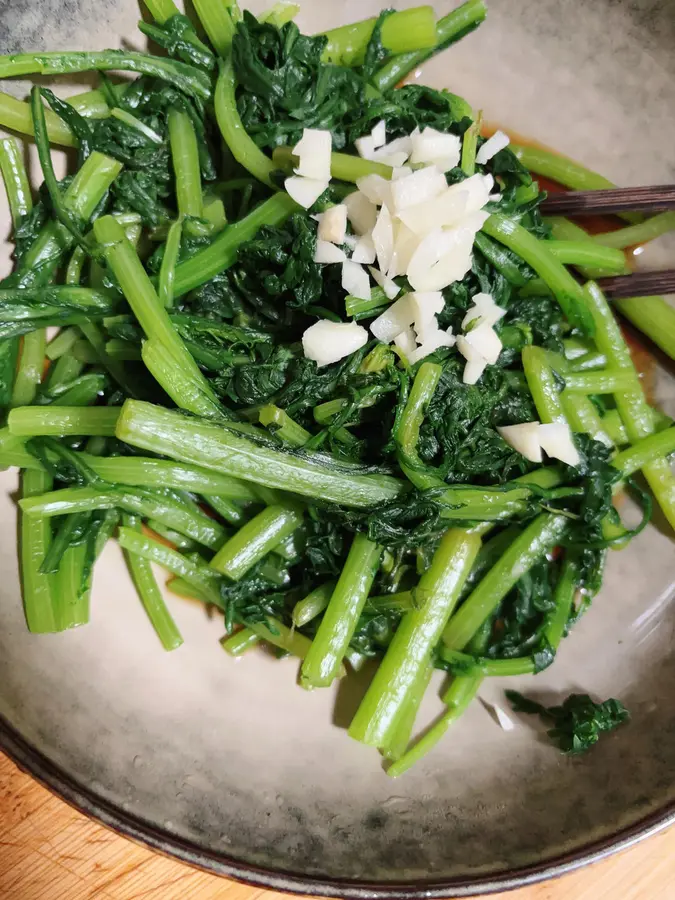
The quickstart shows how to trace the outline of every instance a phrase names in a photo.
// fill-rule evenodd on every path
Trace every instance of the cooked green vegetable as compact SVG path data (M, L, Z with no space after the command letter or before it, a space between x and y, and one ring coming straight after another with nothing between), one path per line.
M513 690L507 690L506 694L514 711L531 715L538 715L546 722L554 726L547 732L553 742L566 754L575 755L585 752L599 740L601 733L613 730L629 719L629 713L620 701L612 699L596 704L587 694L573 694L567 697L560 706L546 707L525 697Z
M670 523L675 525L674 426L649 404L612 311L591 279L626 270L622 247L672 229L672 214L628 218L629 227L593 238L567 219L543 220L537 172L582 189L610 185L601 176L551 153L481 136L482 116L454 92L400 82L426 59L471 32L486 16L484 0L468 0L437 21L431 4L395 11L308 37L295 25L296 4L276 5L257 18L230 0L194 2L195 24L170 0L145 0L150 19L139 27L163 54L120 51L29 53L0 58L0 77L96 72L97 89L65 101L41 84L26 102L0 92L0 124L35 140L44 184L33 191L16 140L0 140L0 163L12 221L14 271L0 283L0 466L22 468L19 506L24 609L29 630L49 633L88 622L94 561L115 531L144 609L164 648L175 649L182 641L150 564L170 572L169 590L207 604L223 619L225 652L236 657L259 645L296 659L305 688L323 688L372 659L375 674L348 730L353 738L378 748L399 776L431 749L477 694L485 677L538 673L553 663L560 645L600 589L608 549L626 544L649 520L651 497L642 491L643 522L631 531L622 525L612 500L641 471ZM555 739L566 752L577 752L626 716L621 704L574 697L552 711L528 704L555 724ZM675 355L671 307L659 298L616 305L668 353ZM435 668L452 676L438 720L416 741L415 720ZM60 180L52 163L51 144L73 148L71 170ZM137 79L113 86L107 70L136 73ZM479 212L465 213L466 196Z

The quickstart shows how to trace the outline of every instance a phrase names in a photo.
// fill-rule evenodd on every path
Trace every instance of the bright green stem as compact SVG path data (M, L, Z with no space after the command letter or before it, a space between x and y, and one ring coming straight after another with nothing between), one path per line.
M615 443L591 399L587 395L571 393L567 391L563 391L561 398L563 411L572 431L579 433L586 433L594 439L603 443L607 446L611 446Z
M606 355L608 366L633 373L635 380L633 389L615 393L615 401L629 440L633 443L653 433L655 429L653 413L644 396L630 353L617 322L602 292L596 285L589 281L585 289L590 309L594 318L596 329L595 339L598 349ZM671 526L675 529L675 479L666 458L656 460L645 465L642 471L649 485Z
M237 658L241 656L260 642L259 636L248 627L244 627L234 634L221 639L221 645L226 652L231 656ZM173 590L173 583L168 586Z
M210 245L176 267L174 287L175 296L179 297L203 284L230 267L236 259L239 246L253 237L263 225L276 226L280 225L300 208L285 192L280 192L253 209L245 218L225 228Z
M20 554L24 609L28 630L34 633L45 633L57 630L54 598L52 594L53 583L51 577L40 572L40 568L52 542L52 530L50 521L41 517L37 519L21 514L20 519ZM33 470L26 470L21 477L21 493L23 498L27 499L38 496L51 489L53 485L51 476L44 472Z
M209 516L191 509L168 497L148 492L135 492L111 486L109 490L92 487L69 487L20 501L21 509L28 515L50 517L117 507L144 518L151 518L213 550L221 546L227 534L224 528Z
M647 297L623 298L614 300L611 305L616 309L636 327L666 353L671 359L675 360L675 309L663 297L651 296Z
M70 352L73 348L80 338L79 331L75 328L67 328L60 331L46 346L45 354L48 359L53 361Z
M399 450L399 463L403 471L416 488L423 490L443 486L442 480L422 470L422 464L417 451L420 430L427 407L432 398L441 376L442 370L440 366L432 363L423 363L417 373L405 407L394 436Z
M475 697L483 681L483 675L471 675L456 677L445 696L444 701L448 708L439 720L397 761L392 764L386 771L389 776L395 778L403 774L428 753L443 737L451 724L461 717Z
M205 564L189 559L177 551L130 528L121 527L118 534L118 542L122 548L163 567L192 586L203 601L223 609L223 603L220 593L220 577Z
M22 436L61 436L70 435L114 437L120 409L112 407L99 407L90 409L74 407L57 407L52 405L47 407L35 406L18 407L10 411L7 421L12 434Z
M621 471L624 478L629 477L649 463L662 457L667 457L675 452L675 425L637 441L634 445L619 452L612 460L612 465Z
M541 348L527 345L522 352L522 364L529 389L535 404L540 421L545 424L566 421L560 397L560 389L547 359L546 352Z
M286 626L278 620L269 617L266 624L258 622L249 624L248 628L258 637L285 651L291 655L303 660L307 657L312 644L311 640L304 635ZM344 670L341 666L336 677L344 676Z
M27 406L33 403L38 387L42 381L45 356L46 332L43 328L25 335L22 342L21 353L12 394L12 407Z
M355 507L372 507L398 496L403 488L402 482L387 476L353 475L343 469L332 472L323 455L315 461L311 456L295 457L288 452L258 445L226 428L199 421L148 403L129 400L124 405L117 431L119 439L138 447L184 462L190 463L269 487Z
M61 631L87 624L90 618L90 588L83 583L84 568L88 549L85 543L67 547L61 557L58 570L52 577L52 589L56 602L56 614L57 630Z
M246 520L246 513L241 506L225 497L217 495L202 495L202 498L207 505L229 524L239 528Z
M303 599L297 602L292 613L292 618L294 626L300 628L307 624L323 612L327 607L336 586L336 582L331 581L322 585L315 589Z
M180 10L172 0L143 0L144 4L147 8L154 20L161 25L163 24L175 15L181 14Z
M155 631L165 650L170 651L176 649L183 643L183 639L169 611L153 574L150 562L146 559L127 550L125 554L130 573L142 604ZM140 519L133 516L124 516L123 521L125 526L140 533L141 529Z
M390 15L383 21L380 36L383 47L391 54L397 54L431 50L436 47L437 39L436 23L433 6L421 6L396 12ZM329 40L322 53L322 61L348 67L359 66L364 62L366 49L378 20L374 17L365 20L336 28L324 33Z
M260 181L270 187L275 187L270 177L276 166L257 146L246 132L238 112L235 95L236 84L232 62L228 61L221 66L214 97L214 104L217 121L224 140L238 163Z
M136 456L112 457L95 457L82 452L81 459L98 475L106 481L132 486L140 486L160 488L168 488L196 493L220 496L236 502L247 503L257 501L257 495L246 483L217 472L191 465L164 460Z
M545 636L551 648L556 651L563 638L572 608L579 581L579 572L575 560L567 554L563 564L560 576L557 583L554 596L554 609L549 613L545 631Z
M300 5L296 3L288 2L288 0L281 0L257 16L260 22L267 22L274 25L279 29L285 24L295 18L300 10Z
M202 218L208 222L214 234L220 233L227 224L227 218L224 203L220 197L215 197L205 193L203 200Z
M0 57L0 79L32 74L45 75L59 75L90 71L130 71L160 79L173 85L180 90L203 100L209 99L211 92L210 78L205 72L190 65L163 57L125 50L105 50L101 51L66 51L14 54Z
M635 387L635 377L629 370L615 369L604 369L606 370L572 373L565 376L566 390L572 393L591 394L601 394L614 393L629 390Z
M626 264L626 260L622 251L609 246L600 246L589 240L554 240L546 242L546 246L557 260L566 265L571 265L581 269L585 267L603 271L603 275L612 275L623 274L629 271Z
M27 215L32 209L32 201L31 190L21 151L17 141L12 138L0 139L0 172L4 181L14 228L16 229L23 217Z
M475 29L485 18L487 10L484 0L468 0L439 20L436 26L436 43L433 48L394 56L373 76L372 83L382 94L394 87L410 73L432 56L454 43Z
M376 287L371 287L371 300L366 300L349 295L345 296L345 309L347 317L355 319L357 321L368 318L372 318L384 311L391 303L386 297L382 288Z
M477 142L481 127L482 121L482 114L480 111L472 123L463 135L460 167L466 176L472 176L475 172L476 162Z
M122 164L111 158L94 151L81 166L63 195L63 205L79 218L88 221L105 195L122 168ZM22 287L36 286L48 284L66 252L72 247L73 237L65 227L55 220L51 220L43 229L22 258L15 275L20 277Z
M221 418L222 414L220 406L203 374L199 370L193 358L177 361L173 348L169 348L158 340L151 339L144 342L141 351L141 357L146 367L178 407L197 415L212 419ZM185 354L190 353L185 348Z
M493 241L485 235L479 232L475 236L475 244L481 252L492 265L512 284L518 287L524 287L529 281L513 259L512 255L500 244Z
M0 91L0 126L32 137L34 133L32 114L29 103L21 101L6 93ZM77 142L69 128L63 120L50 109L45 111L48 138L52 143L68 147L76 146Z
M619 229L611 232L594 234L592 240L606 247L621 249L643 244L671 231L675 230L675 211L666 211L646 219L642 222Z
M580 372L599 369L606 365L606 358L598 351L589 351L589 352L577 357L570 361L569 370L573 372Z
M376 174L390 181L393 170L391 166L375 161L363 159L355 155L333 152L331 156L331 177L337 180L355 184L359 179L371 174ZM272 170L279 169L290 172L299 164L299 158L293 154L291 146L279 146L273 152L272 159L273 163Z
M338 675L343 659L353 635L380 563L381 548L368 539L365 534L357 533L354 538L349 553L335 589L302 667L300 679L303 686L307 688L329 686Z
M527 145L521 145L512 142L509 146L520 160L531 172L551 179L572 190L599 190L618 187L617 185L599 174L570 159L552 151L539 147ZM628 221L634 221L639 220L634 213L619 214Z
M259 410L259 422L285 444L294 447L302 447L313 435L296 422L283 410L269 403Z
M192 0L196 12L212 45L220 56L227 57L230 50L235 30L235 26L228 9L229 4L222 0Z
M427 665L420 673L416 679L409 695L406 700L391 737L381 749L383 756L390 761L396 761L404 755L410 743L416 717L429 684L434 670L433 665Z
M103 216L94 222L94 235L103 248L106 261L112 270L132 310L150 341L146 346L148 355L144 360L160 383L179 406L201 415L211 417L220 416L220 406L211 388L174 327L166 310L161 304L153 286L135 249L126 236L120 224L112 216Z
M577 283L561 262L556 259L547 248L548 242L539 240L516 222L500 214L493 214L485 223L482 230L489 236L503 244L527 262L546 283L553 293L570 322L588 333L592 334L593 322L586 305L581 287Z
M283 540L292 534L301 523L303 518L302 512L296 507L276 505L268 507L244 525L224 544L211 561L210 566L237 582L258 562Z
M168 118L168 130L175 181L178 210L180 216L201 217L203 209L201 179L198 144L194 127L188 114L178 109L171 109Z
M400 717L414 689L415 683L429 664L432 650L438 642L464 586L481 544L479 536L457 529L446 532L429 568L422 577L415 593L419 606L404 616L349 729L350 737L378 748L387 745L392 739Z
M490 570L450 620L443 634L443 640L450 649L463 649L516 582L531 569L534 564L560 541L567 527L567 520L564 516L545 513L534 519L512 543L501 558Z
M545 220L551 227L552 235L556 242L572 242L578 244L582 242L597 249L598 244L594 242L592 236L581 227L567 218L561 217L550 217ZM580 257L575 264L580 274L587 279L603 277L612 273L603 266L596 267L592 264L579 264L584 257ZM625 255L623 255L624 273L629 271L625 261ZM623 252L613 249L614 253ZM631 217L631 214L626 214L626 218ZM604 248L604 250L612 250L612 248ZM615 257L618 262L618 257Z
M171 592L183 598L197 600L202 603L209 602L202 591L197 588L191 583L181 577L175 576L168 580L167 587Z
M177 265L181 245L182 229L182 221L180 218L170 226L159 275L158 290L158 296L161 304L168 309L173 306L175 269Z

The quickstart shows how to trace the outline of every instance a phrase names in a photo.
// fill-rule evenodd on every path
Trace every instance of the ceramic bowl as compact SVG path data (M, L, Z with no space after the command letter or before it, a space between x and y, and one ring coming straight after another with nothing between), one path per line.
M506 734L478 701L433 753L401 780L393 781L383 773L377 754L349 739L344 727L359 697L340 691L303 692L296 685L297 665L252 653L235 664L218 646L223 623L208 618L201 607L171 596L168 602L186 641L176 653L163 653L134 594L119 551L111 542L96 569L91 625L71 633L34 638L25 629L17 573L14 472L3 473L0 513L0 744L23 766L70 801L116 829L192 863L264 886L314 894L350 896L468 896L510 887L560 873L626 845L664 826L675 816L675 658L673 654L675 556L671 537L655 523L623 552L612 554L605 589L562 648L556 665L535 680L511 681L551 701L576 690L623 699L633 718L584 757L564 758L526 721ZM491 121L537 139L625 184L675 182L675 5L651 0L491 0L488 21L474 34L424 68L422 79L463 95ZM135 0L0 0L0 52L38 48L142 46ZM306 0L299 23L314 32L371 14L380 6L368 0ZM665 242L642 257L651 265L673 261ZM503 703L504 681L487 683L482 699ZM662 402L672 401L672 381L662 374L657 389ZM430 719L440 707L433 690L422 715ZM8 231L7 210L1 209L2 235Z

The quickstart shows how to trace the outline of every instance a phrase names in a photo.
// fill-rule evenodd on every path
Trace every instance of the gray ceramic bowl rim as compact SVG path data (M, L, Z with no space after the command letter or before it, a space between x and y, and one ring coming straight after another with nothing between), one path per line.
M303 876L288 872L250 865L221 854L210 853L199 847L126 812L79 783L30 744L0 714L0 748L24 771L69 804L117 833L195 867L257 887L298 894L366 900L370 898L389 898L393 899L468 897L512 890L567 874L583 866L598 862L655 834L675 823L675 801L602 840L590 842L574 851L529 866L514 868L499 874L467 878L418 880L407 883L348 880Z

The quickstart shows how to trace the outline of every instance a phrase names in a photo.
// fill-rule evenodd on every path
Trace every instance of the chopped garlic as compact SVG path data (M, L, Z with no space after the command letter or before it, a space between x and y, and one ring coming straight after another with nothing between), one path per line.
M465 330L471 322L478 320L478 325L483 323L493 326L506 314L506 309L498 306L491 295L486 293L478 293L472 298L473 306L467 312L462 321L461 327Z
M541 447L550 457L558 459L570 466L579 466L581 459L573 440L569 425L563 421L539 426L539 440Z
M433 199L447 188L447 183L444 175L432 165L416 171L410 175L400 178L395 181L386 183L389 187L393 208L397 213L410 206L425 202Z
M290 177L285 180L284 185L286 192L301 206L306 209L310 208L327 188L330 182L296 175Z
M318 238L314 258L314 262L323 264L340 263L346 261L346 255L342 248L330 242L319 239Z
M384 272L388 270L393 252L394 244L394 233L391 215L387 206L382 206L379 212L376 224L371 233L372 240L375 247L378 264L379 268Z
M355 191L344 198L344 204L347 209L347 216L355 232L359 235L364 235L370 232L375 225L377 218L377 206L372 202L360 191Z
M293 149L293 154L299 157L299 163L295 171L296 175L323 181L330 181L332 139L330 131L320 129L304 128L302 137Z
M498 426L497 431L505 442L529 461L539 463L543 460L539 436L540 423L535 421L520 424L507 426Z
M375 262L376 255L375 246L372 237L365 233L356 243L351 257L352 261L356 263L369 265Z
M434 291L441 290L456 281L461 280L471 268L473 244L475 232L468 228L461 227L451 230L436 229L421 240L412 255L406 271L409 282L415 290L426 291Z
M400 293L401 288L393 280L388 278L379 270L369 265L369 270L373 278L376 282L383 290L387 299L392 300Z
M465 335L466 342L471 346L485 359L488 364L496 364L502 349L502 342L491 326L486 323L482 323L473 329Z
M329 208L320 216L318 232L318 236L320 240L327 241L337 244L342 244L345 238L347 223L347 208L345 204L340 204Z
M384 343L390 343L396 336L410 327L414 321L415 313L410 294L406 294L396 301L371 323L370 330L377 339Z
M409 363L413 365L419 361L442 347L451 347L455 345L456 340L450 329L446 332L436 328L417 349L408 356Z
M372 134L357 138L354 142L355 146L360 157L366 159L371 159L375 151L375 141Z
M431 127L427 127L421 132L411 134L412 146L412 153L410 159L412 163L435 163L441 159L446 171L458 165L460 157L461 141L458 136L441 132Z
M394 338L394 343L407 359L417 350L417 344L415 339L415 335L412 328L408 327Z
M369 174L357 180L357 186L360 192L366 196L371 202L379 206L391 204L391 186L390 182L381 176L376 174Z
M342 264L342 275L341 284L343 288L349 294L359 299L367 300L371 300L371 289L368 274L360 265L350 260L345 260Z
M458 224L466 213L470 194L466 191L456 191L453 186L444 191L431 201L416 204L405 209L399 213L400 220L412 231L421 237L425 236L435 229Z
M418 243L418 239L414 233L403 224L394 222L394 246L389 269L387 275L390 279L405 274L409 265Z
M406 165L401 165L403 166L393 167L392 172L392 176L391 180L394 181L412 174L413 171L412 168Z
M371 132L371 136L373 140L375 149L376 149L386 144L386 125L384 120L380 120L373 128Z
M435 292L416 292L409 294L414 314L413 328L416 334L418 344L426 343L434 332L438 331L438 325L436 319L437 314L443 311L445 303L441 291Z
M368 340L367 330L355 322L343 323L326 320L319 320L307 329L302 336L303 351L306 358L316 361L319 367L334 363L358 350L366 344Z
M487 365L487 361L467 340L465 336L458 336L456 343L458 349L460 353L467 361L463 374L463 383L471 385L477 383Z
M476 155L476 162L482 165L486 164L489 160L508 145L510 141L509 137L503 132L498 130L481 146Z

